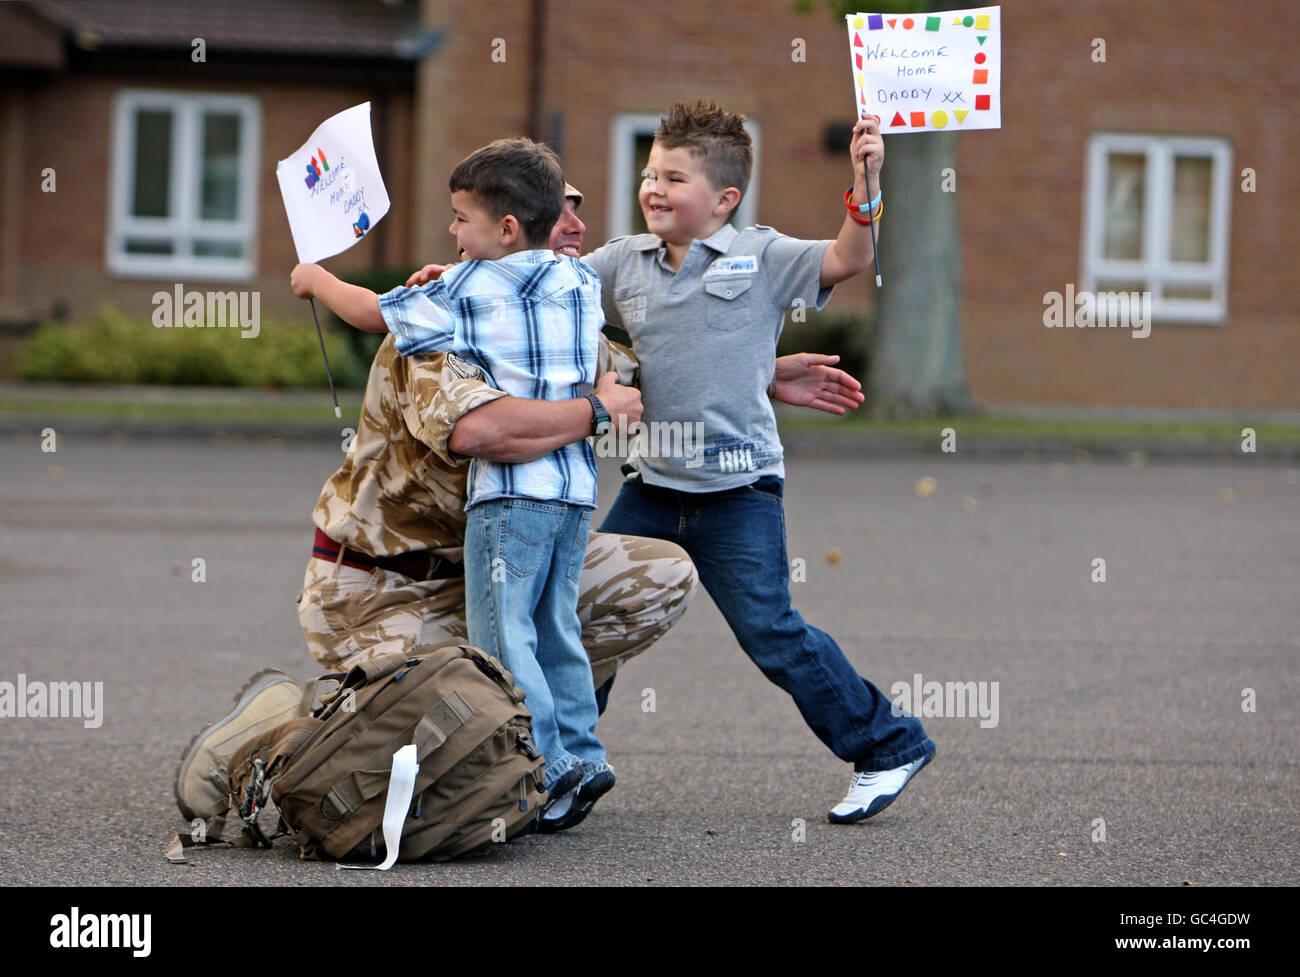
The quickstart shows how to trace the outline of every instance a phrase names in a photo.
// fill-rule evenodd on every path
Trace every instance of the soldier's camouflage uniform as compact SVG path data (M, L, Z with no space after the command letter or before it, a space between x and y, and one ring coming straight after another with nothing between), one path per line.
M371 367L357 432L342 467L325 485L313 515L316 526L345 549L380 558L425 550L459 562L465 529L464 502L469 459L452 453L447 445L453 425L466 412L505 394L486 385L482 371L453 355L440 353L402 358L389 335L382 344ZM312 656L329 670L343 670L373 654L408 650L417 644L466 640L464 577L419 581L380 567L366 571L314 556L308 562L298 613ZM592 532L580 583L579 614L596 688L612 675L620 663L644 650L672 626L692 601L698 583L692 563L681 548L667 541ZM602 338L598 375L616 369L622 383L631 383L637 366L630 352Z

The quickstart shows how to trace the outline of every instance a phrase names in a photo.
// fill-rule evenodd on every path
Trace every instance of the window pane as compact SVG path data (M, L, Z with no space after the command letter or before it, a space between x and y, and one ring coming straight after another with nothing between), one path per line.
M1168 299L1201 300L1208 301L1213 300L1213 291L1211 285L1196 285L1190 284L1176 285L1167 283L1163 290L1163 298Z
M244 247L242 242L217 240L195 240L192 247L192 252L195 257L207 257L240 258L244 257Z
M238 182L240 135L240 118L237 114L217 113L203 113L203 130L200 215L201 219L234 221L238 219Z
M1108 155L1104 225L1103 257L1108 259L1141 260L1146 157L1142 154L1125 154L1113 153Z
M1093 286L1096 293L1109 292L1129 292L1133 291L1140 292L1146 290L1147 286L1145 282L1137 279L1098 279Z
M1204 263L1209 261L1209 230L1213 160L1207 157L1184 157L1175 158L1170 253L1171 260Z
M641 174L648 164L650 151L654 140L652 132L635 135L635 177L633 183L633 201L631 215L631 234L638 234L647 233L648 229L639 202L639 193L642 183Z
M163 218L170 216L169 200L172 126L172 113L167 110L137 110L135 122L135 162L132 203L129 211L133 216Z
M143 238L128 238L125 243L125 251L130 254L157 255L171 255L174 251L174 241L167 239Z

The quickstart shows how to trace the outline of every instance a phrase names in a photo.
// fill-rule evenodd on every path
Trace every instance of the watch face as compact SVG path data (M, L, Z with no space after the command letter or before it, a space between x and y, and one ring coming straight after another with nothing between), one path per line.
M604 419L596 422L595 427L595 431L597 435L603 435L611 429L611 421L608 419Z

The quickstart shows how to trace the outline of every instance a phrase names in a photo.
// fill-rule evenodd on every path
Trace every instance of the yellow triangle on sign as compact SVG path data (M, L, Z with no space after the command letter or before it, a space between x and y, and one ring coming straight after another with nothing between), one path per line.
M960 16L954 19L953 24L955 26L959 26L963 23Z
M968 110L960 109L955 109L954 112L959 124L963 122L965 117L968 113Z

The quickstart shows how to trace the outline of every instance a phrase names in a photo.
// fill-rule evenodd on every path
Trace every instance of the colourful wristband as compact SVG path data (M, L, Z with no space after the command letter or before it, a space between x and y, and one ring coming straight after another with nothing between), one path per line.
M846 203L848 215L853 221L862 225L869 225L879 220L883 213L883 204L878 196L876 203L879 203L879 209L874 215L860 216L860 212L854 205ZM848 195L846 192L846 199Z
M882 202L882 191L877 194L876 198L865 205L853 204L851 198L854 188L852 185L846 192L845 197L845 201L846 207L857 212L870 214Z

